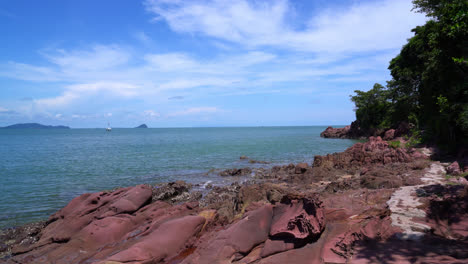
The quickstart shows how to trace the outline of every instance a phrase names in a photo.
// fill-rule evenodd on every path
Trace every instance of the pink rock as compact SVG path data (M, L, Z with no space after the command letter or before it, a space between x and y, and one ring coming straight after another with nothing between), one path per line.
M456 161L455 161L446 168L447 173L453 175L459 175L461 174L461 170L458 162Z
M318 167L340 169L345 169L354 168L359 169L369 165L382 164L386 164L398 162L410 162L414 160L405 148L390 148L387 142L380 137L369 137L369 141L364 143L357 143L340 153L329 154L325 156L315 156L314 160L313 167Z
M188 216L169 221L162 224L150 234L140 241L127 249L116 254L108 258L109 261L129 262L132 261L150 261L157 263L165 259L172 257L181 250L187 241L189 239L198 233L205 222L205 218L200 216Z
M164 202L158 201L150 203L152 194L150 186L141 185L135 187L123 188L110 192L102 192L82 195L74 199L66 206L50 217L50 222L41 232L39 241L27 248L21 246L13 248L16 263L54 263L58 264L73 263L94 263L103 261L112 257L120 260L157 261L172 257L185 247L189 240L194 238L205 222L205 218L200 216L187 216L199 203L174 205L172 206Z
M295 173L298 174L302 174L306 172L308 167L308 164L306 163L298 163L295 167Z
M274 207L273 221L271 225L270 236L278 238L291 238L301 240L309 240L317 238L323 231L325 224L323 212L320 201L314 197L306 198L292 199L289 197L283 199L282 203Z
M236 255L243 255L247 253L257 245L268 239L268 233L270 228L273 210L271 205L266 205L256 210L249 212L242 220L236 223L225 230L218 232L215 238L207 241L198 247L194 253L182 262L191 264L202 263L230 263L231 260L236 258Z
M283 241L285 240L270 240L270 239L266 241L261 253L261 257L264 258L277 253L282 252L293 249L294 247L294 243Z
M327 127L327 129L320 134L321 137L328 138L347 138L349 137L348 133L350 130L350 126L345 126L347 127L339 128Z
M395 129L390 129L386 131L384 135L384 138L382 139L387 140L393 140L395 137Z
M53 242L64 242L69 240L73 236L94 220L121 214L129 214L134 212L150 201L152 192L150 187L143 185L119 189L113 192L103 192L88 194L84 194L72 200L68 205L51 216L49 219L50 224L42 231L41 240L35 245L38 246Z

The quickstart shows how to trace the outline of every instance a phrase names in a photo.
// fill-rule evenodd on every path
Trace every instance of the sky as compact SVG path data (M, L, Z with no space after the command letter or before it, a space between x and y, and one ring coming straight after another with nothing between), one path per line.
M139 0L55 0L32 1L26 0L0 2L0 126L16 123L35 122L53 125L66 125L77 128L106 127L108 122L114 127L132 127L145 123L151 127L259 126L346 125L355 119L354 106L349 97L356 90L370 90L375 82L385 84L391 77L387 68L390 61L413 34L410 30L428 20L423 14L412 12L411 0L377 0L373 1L343 0L279 0L259 1L237 0Z

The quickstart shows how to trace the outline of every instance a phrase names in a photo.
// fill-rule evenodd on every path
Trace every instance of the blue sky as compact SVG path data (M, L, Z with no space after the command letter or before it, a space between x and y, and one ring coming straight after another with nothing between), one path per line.
M16 0L0 2L0 126L22 122L33 122L68 125L72 127L105 127L109 121L113 127L132 127L144 123L152 127L230 126L311 125L328 125L347 124L354 120L353 103L348 99L355 89L369 90L375 82L385 83L389 79L388 62L397 54L415 26L424 24L426 18L421 14L411 12L411 0L389 0L367 1L345 0L337 1L317 0L300 1L284 0L274 1L220 0L204 1L154 0L134 1L126 0L34 1Z

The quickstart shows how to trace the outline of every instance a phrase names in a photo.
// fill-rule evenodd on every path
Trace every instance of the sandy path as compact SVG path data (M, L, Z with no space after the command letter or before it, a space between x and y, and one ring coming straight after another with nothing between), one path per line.
M419 240L426 232L430 230L430 226L413 221L414 217L426 218L426 213L417 207L422 204L416 194L416 189L426 186L436 184L443 184L443 182L445 171L444 167L438 163L432 163L430 167L421 179L424 183L420 185L401 187L393 193L390 199L387 203L391 212L392 225L401 228L402 232L398 234L398 237L404 240Z

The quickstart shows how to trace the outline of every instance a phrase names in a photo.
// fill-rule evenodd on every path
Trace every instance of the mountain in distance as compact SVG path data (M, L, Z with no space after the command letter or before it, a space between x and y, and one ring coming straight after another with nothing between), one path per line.
M66 126L59 125L59 126L44 125L37 123L20 123L18 124L14 124L9 126L1 127L0 128L5 129L70 129L70 127Z
M140 126L134 128L147 128L149 127L145 124L141 124Z

